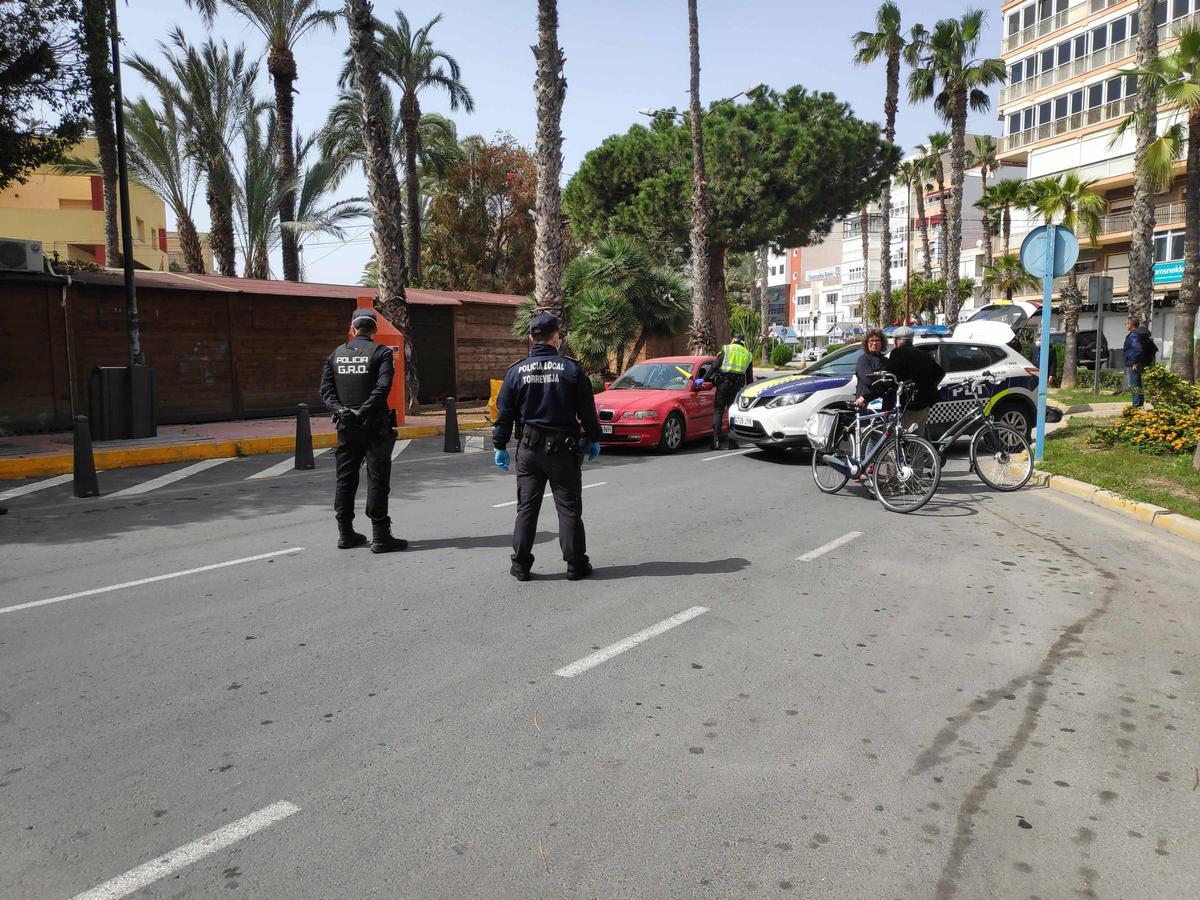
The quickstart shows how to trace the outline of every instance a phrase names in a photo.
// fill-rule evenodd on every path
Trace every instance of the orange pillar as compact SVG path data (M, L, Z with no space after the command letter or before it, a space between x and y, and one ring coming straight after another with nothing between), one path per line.
M388 396L388 407L395 412L398 425L405 424L405 378L404 355L404 336L376 308L377 331L374 337L375 342L392 348L395 374ZM365 296L357 298L357 308L374 308L373 299Z

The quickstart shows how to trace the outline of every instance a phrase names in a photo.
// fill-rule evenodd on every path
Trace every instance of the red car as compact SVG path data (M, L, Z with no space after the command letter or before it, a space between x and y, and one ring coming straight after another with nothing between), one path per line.
M710 382L698 388L694 386L694 379L707 376L715 360L710 356L682 356L650 359L633 366L595 398L603 435L600 443L611 446L655 447L667 453L675 452L687 441L711 436L715 392Z

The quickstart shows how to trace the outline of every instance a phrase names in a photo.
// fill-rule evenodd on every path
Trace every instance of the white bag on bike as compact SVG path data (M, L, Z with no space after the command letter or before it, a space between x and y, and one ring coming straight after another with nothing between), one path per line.
M840 419L839 412L831 410L821 410L810 416L806 421L806 432L813 449L819 452L828 452L832 451Z

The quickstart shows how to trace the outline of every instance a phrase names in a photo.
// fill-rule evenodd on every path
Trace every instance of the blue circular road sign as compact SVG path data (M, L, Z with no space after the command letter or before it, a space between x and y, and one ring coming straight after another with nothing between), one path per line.
M1032 230L1021 243L1020 258L1023 266L1028 273L1041 279L1047 276L1047 256L1050 251L1050 243L1053 239L1053 277L1059 277L1067 274L1074 267L1079 255L1079 242L1075 235L1068 229L1062 226L1043 226Z

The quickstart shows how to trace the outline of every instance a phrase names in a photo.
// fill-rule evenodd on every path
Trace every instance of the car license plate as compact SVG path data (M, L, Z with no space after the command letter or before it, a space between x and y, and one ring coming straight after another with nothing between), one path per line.
M731 417L732 424L741 426L752 427L753 422L752 417L736 415Z
M601 425L601 433L609 435L613 434L613 425Z

